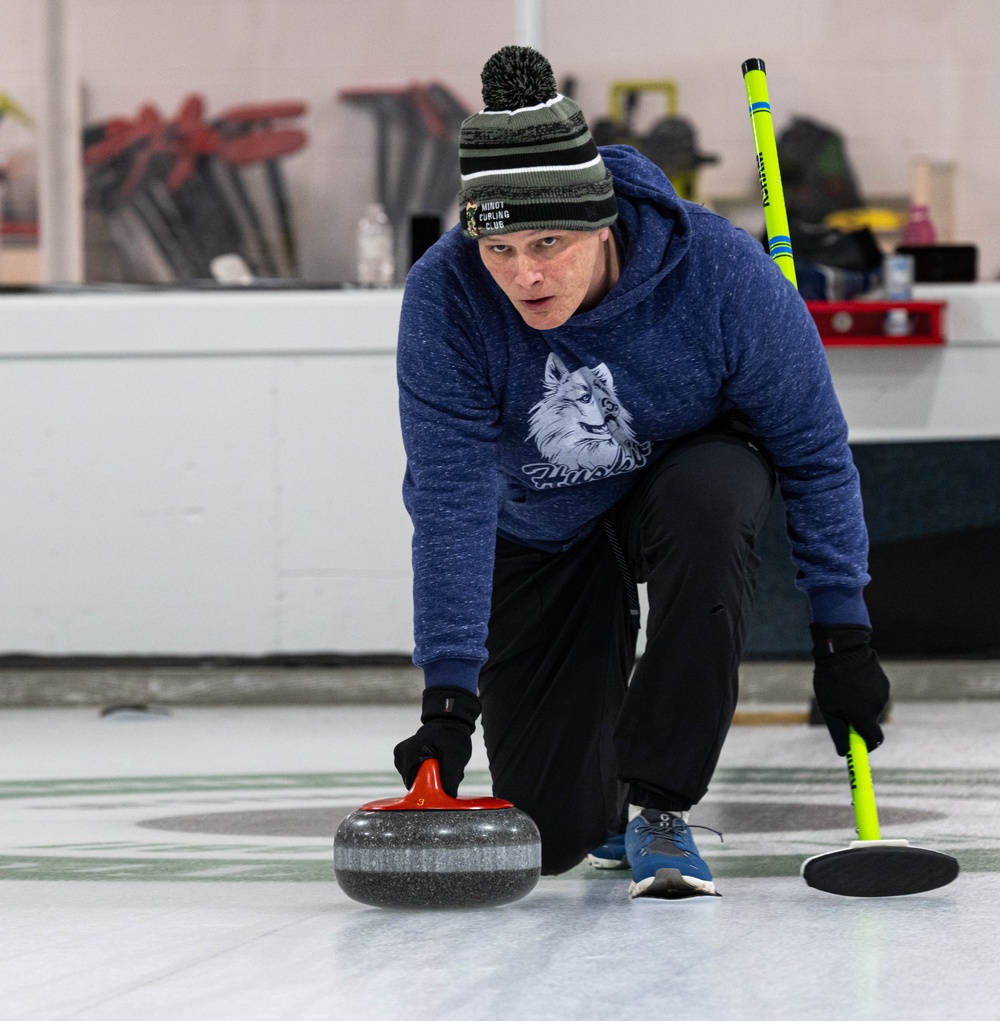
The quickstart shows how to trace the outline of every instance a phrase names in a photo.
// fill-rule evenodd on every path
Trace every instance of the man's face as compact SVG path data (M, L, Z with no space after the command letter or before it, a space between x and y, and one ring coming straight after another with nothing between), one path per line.
M605 227L595 231L550 230L527 230L478 239L479 249L484 265L527 324L534 329L547 330L562 326L574 313L592 308L602 299L615 281L610 278L608 251L610 229Z

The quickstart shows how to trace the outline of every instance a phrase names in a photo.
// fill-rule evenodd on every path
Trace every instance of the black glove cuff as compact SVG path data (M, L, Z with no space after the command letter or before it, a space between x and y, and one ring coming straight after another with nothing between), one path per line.
M864 625L842 624L824 624L814 623L809 626L813 641L813 656L818 659L840 653L865 647L869 644L872 632L871 628Z
M432 720L454 720L466 724L472 732L475 728L475 723L481 712L481 703L478 697L464 688L453 686L435 686L426 687L423 693L421 722L425 724Z

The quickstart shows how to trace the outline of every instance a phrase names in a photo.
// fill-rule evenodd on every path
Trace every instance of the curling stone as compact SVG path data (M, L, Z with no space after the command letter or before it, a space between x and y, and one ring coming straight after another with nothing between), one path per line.
M369 802L343 819L334 839L334 870L337 881L348 897L371 906L399 908L473 908L506 904L522 898L535 887L541 871L540 835L532 819L507 801L496 798L451 798L442 788L437 760L424 761L412 788L404 797Z

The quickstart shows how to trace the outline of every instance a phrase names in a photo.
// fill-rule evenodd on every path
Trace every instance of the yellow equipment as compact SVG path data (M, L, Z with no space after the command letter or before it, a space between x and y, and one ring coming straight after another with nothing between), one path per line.
M717 157L698 152L692 124L678 114L678 87L676 81L664 79L617 80L610 85L609 116L595 123L592 133L597 145L618 144L631 145L659 166L667 175L681 198L696 200L697 169L703 164L717 162ZM640 98L645 93L662 93L665 113L652 126L646 135L639 135L631 123Z

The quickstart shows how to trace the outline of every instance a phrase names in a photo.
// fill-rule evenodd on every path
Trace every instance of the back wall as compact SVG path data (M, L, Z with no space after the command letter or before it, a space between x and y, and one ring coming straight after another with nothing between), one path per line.
M622 0L612 8L597 0L546 0L544 46L559 79L575 76L578 97L590 121L606 113L609 82L622 78L672 78L679 83L681 112L697 127L700 148L721 158L700 175L702 199L753 194L755 173L740 65L749 56L765 58L778 131L794 114L815 117L842 132L865 197L907 194L915 156L954 164L954 240L980 245L980 278L995 279L1000 269L1000 59L996 46L1000 17L996 0L896 0L874 4L860 0L804 0L792 5L768 0L752 5L726 0L697 5L666 4L659 0ZM341 88L442 80L470 109L479 107L479 70L491 51L514 40L515 0L78 0L80 61L88 116L95 120L131 112L148 100L171 112L192 90L204 93L210 111L253 100L298 97L309 101L311 146L288 164L305 274L312 280L346 280L353 275L355 223L374 192L375 134L371 116L336 99ZM0 0L0 85L30 110L39 102L40 5L34 0ZM0 128L0 158L32 138L8 119Z

